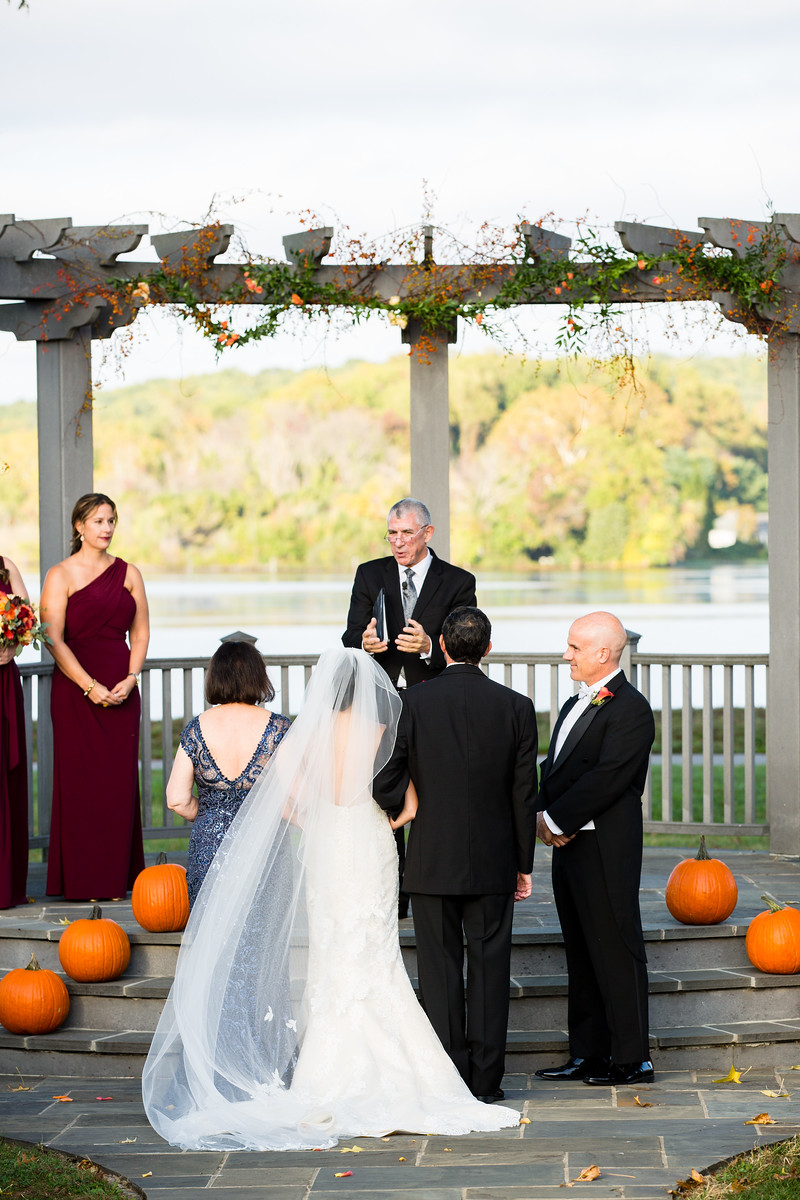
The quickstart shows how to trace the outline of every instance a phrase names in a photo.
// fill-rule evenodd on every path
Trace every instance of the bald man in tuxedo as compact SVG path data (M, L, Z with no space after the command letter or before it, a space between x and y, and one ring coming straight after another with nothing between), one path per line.
M622 623L610 613L594 612L572 623L565 657L573 680L582 686L562 707L541 772L537 836L552 848L553 891L564 938L569 982L568 1002L569 1060L563 1065L536 1071L536 1075L550 1081L581 1079L591 1085L638 1084L655 1078L649 1050L647 967L639 906L642 853L642 796L655 729L652 711L646 699L628 681L618 665L627 640Z

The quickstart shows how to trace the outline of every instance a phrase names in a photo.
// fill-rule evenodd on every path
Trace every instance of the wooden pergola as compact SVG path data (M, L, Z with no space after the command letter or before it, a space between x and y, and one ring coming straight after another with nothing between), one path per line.
M76 227L69 218L20 221L0 214L0 301L0 328L36 345L38 418L40 573L67 555L71 509L77 496L93 490L91 345L136 319L137 307L108 301L108 281L145 278L164 264L178 276L187 262L203 257L203 299L210 303L242 279L245 266L215 261L227 250L234 228L228 225L153 236L150 240L159 262L119 258L137 250L148 226ZM773 851L800 856L800 266L783 267L777 292L746 312L726 293L707 294L727 318L762 333L780 313L780 332L769 338L768 443L770 491L770 664L768 681L767 798ZM455 320L426 331L413 319L401 335L410 348L411 493L426 499L437 523L436 547L447 558L449 547L449 445L448 344L456 340ZM421 266L433 265L433 232L425 228L423 263L366 265L361 269L325 263L334 230L323 227L283 238L287 261L322 284L335 284L383 299L414 295ZM676 245L710 245L744 256L741 229L747 229L749 242L768 236L795 248L800 241L800 214L776 214L769 223L721 218L699 219L700 230L681 231L624 222L615 225L624 247L631 253L657 257ZM698 299L665 262L664 277L632 269L620 279L615 305ZM569 259L570 239L537 226L520 226L531 260L557 259L577 272L592 268ZM474 263L435 266L468 303ZM481 301L489 303L517 268L509 264L482 276ZM564 304L563 297L553 290L520 297L519 304ZM241 303L262 304L269 298L243 289ZM80 303L71 303L78 280ZM91 284L107 285L94 295Z

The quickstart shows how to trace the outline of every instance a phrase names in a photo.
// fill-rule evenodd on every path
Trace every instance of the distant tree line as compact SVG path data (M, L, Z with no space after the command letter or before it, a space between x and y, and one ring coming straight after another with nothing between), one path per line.
M538 563L573 567L666 565L709 554L708 534L718 516L734 513L740 542L755 554L757 517L767 510L766 365L748 357L682 360L658 356L639 368L635 386L620 388L611 371L581 361L534 363L488 354L453 359L451 366L451 429L452 559L482 570L526 570ZM409 487L408 364L404 356L379 365L355 362L332 371L271 371L252 376L233 370L180 381L162 380L97 394L94 413L95 485L116 498L122 518L115 548L138 563L157 570L319 570L349 573L352 562L380 554L385 511ZM0 408L0 437L9 467L0 477L0 519L4 533L2 550L34 567L37 555L37 493L35 405L20 403Z

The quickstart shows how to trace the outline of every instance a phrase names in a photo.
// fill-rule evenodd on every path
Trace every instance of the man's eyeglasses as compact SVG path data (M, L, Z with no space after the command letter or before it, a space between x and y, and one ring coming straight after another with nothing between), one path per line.
M394 543L400 540L407 541L413 539L430 526L424 525L415 530L405 529L393 532L389 532L385 535L384 540L390 543Z

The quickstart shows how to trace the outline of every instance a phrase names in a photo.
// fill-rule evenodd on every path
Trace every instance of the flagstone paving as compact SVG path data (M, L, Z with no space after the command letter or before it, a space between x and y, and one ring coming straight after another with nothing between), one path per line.
M143 1112L138 1079L0 1075L0 1131L9 1137L47 1144L97 1161L133 1181L153 1200L200 1200L212 1191L224 1200L322 1200L334 1197L392 1200L564 1200L566 1186L592 1165L601 1172L595 1180L576 1183L574 1194L592 1200L661 1198L693 1169L699 1171L763 1142L781 1140L800 1131L800 1052L788 1045L779 1067L759 1063L759 1047L751 1044L740 1083L715 1083L731 1064L709 1068L699 1060L694 1069L669 1069L655 1054L656 1081L636 1088L593 1089L579 1082L554 1086L527 1074L510 1074L505 1078L506 1101L531 1123L509 1130L450 1138L400 1134L384 1139L358 1138L330 1151L283 1153L186 1152L167 1146L150 1127ZM722 854L735 870L741 899L729 922L743 928L762 906L759 895L766 889L795 904L800 900L800 863L763 852ZM687 852L661 849L646 851L642 896L643 919L650 940L659 938L673 923L664 910L663 888L670 869ZM540 850L534 895L518 913L520 926L545 930L556 923L544 856ZM746 1123L766 1112L775 1123L755 1126ZM34 905L29 917L40 923L45 917ZM19 922L19 909L0 919ZM687 928L685 949L695 935ZM770 1093L788 1092L788 1097L766 1096Z
M384 1139L356 1138L332 1150L278 1153L180 1151L165 1144L148 1125L142 1106L138 1081L40 1077L0 1076L0 1131L9 1137L47 1144L97 1161L142 1187L151 1200L198 1200L212 1191L224 1200L324 1200L328 1197L374 1197L385 1200L562 1200L566 1186L592 1165L600 1170L596 1180L576 1183L577 1195L594 1200L617 1197L629 1200L664 1197L677 1180L760 1143L789 1137L800 1130L800 1064L787 1063L785 1069L748 1069L739 1084L714 1082L711 1072L689 1070L658 1072L655 1083L634 1088L595 1089L578 1082L553 1086L528 1075L505 1077L506 1101L531 1122L514 1129L452 1138L399 1134ZM775 1124L753 1126L745 1123L766 1112ZM770 1098L763 1093L786 1090L789 1098Z

